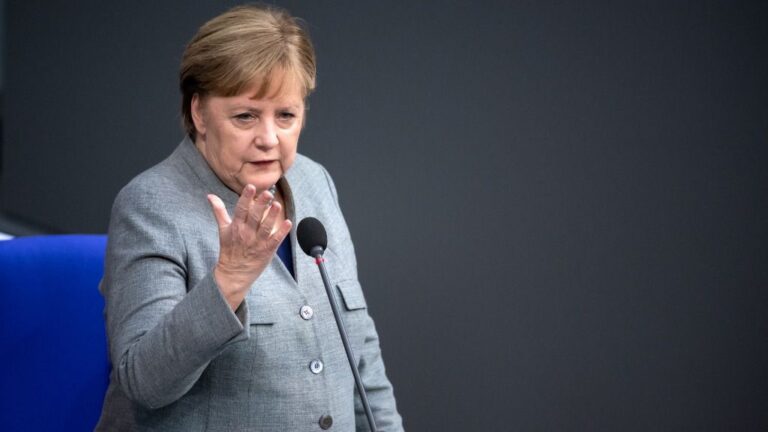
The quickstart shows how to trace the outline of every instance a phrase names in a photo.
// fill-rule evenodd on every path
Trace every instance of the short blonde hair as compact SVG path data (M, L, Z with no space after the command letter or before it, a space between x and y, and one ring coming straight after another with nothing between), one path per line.
M181 111L186 132L194 139L196 130L191 116L191 102L195 93L202 97L209 94L221 96L235 96L256 83L260 83L259 98L270 88L272 71L281 70L293 75L303 88L305 99L316 87L316 62L314 49L306 29L300 19L292 17L286 10L272 6L258 5L247 5L233 8L205 23L188 44L182 57L180 73L180 88L182 95Z

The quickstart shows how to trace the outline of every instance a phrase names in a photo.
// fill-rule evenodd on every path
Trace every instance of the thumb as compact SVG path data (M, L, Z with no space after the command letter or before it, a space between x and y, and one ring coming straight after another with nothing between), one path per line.
M231 219L222 200L217 196L213 194L208 194L207 198L212 208L219 229L223 229L231 224Z

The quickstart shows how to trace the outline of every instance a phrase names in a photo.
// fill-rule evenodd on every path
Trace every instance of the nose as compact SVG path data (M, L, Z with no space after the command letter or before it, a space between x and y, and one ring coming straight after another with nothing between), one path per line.
M256 146L262 149L269 149L279 144L277 133L277 126L274 119L265 118L256 129L256 133L254 141Z

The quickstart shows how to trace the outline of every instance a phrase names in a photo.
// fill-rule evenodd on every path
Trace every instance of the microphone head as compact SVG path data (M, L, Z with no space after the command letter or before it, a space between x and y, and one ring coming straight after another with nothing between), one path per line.
M308 217L301 220L297 228L297 239L300 246L306 254L315 257L318 255L322 255L327 246L327 233L322 223L317 219L313 217Z

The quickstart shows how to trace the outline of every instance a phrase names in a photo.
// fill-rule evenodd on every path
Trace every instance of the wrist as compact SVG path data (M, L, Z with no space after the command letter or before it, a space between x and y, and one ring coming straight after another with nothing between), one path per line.
M231 269L219 262L214 268L214 278L219 287L225 295L247 292L254 280L249 275L242 271Z

